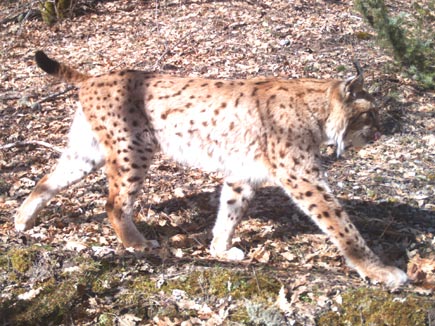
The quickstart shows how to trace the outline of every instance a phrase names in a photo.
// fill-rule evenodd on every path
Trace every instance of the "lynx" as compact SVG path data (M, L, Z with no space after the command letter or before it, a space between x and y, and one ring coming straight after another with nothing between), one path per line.
M360 234L331 192L325 180L319 158L319 147L324 142L333 142L337 147L337 155L350 146L361 146L373 140L378 132L377 113L372 96L363 89L363 74L357 63L357 76L344 80L327 80L305 79L286 80L274 79L222 80L178 77L148 72L128 70L111 73L96 77L81 73L48 57L43 51L37 51L35 57L37 65L49 74L80 87L79 96L80 100L69 135L69 142L54 170L42 178L17 212L14 225L19 232L33 227L38 212L62 189L76 182L95 170L105 165L109 188L106 210L110 222L123 245L138 250L148 250L152 244L142 236L133 223L133 206L154 153L159 149L177 161L209 171L221 171L225 176L210 251L211 255L221 259L240 260L244 258L244 251L232 246L232 239L236 226L243 216L256 189L265 182L272 182L283 189L299 208L315 222L340 250L348 262L361 276L395 287L407 282L407 274L395 267L385 265L368 247Z

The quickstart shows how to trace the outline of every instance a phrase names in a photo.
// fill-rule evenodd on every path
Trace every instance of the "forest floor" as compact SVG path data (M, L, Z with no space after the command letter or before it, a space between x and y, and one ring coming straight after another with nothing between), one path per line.
M49 27L33 14L23 20L29 9L37 9L37 1L10 0L0 2L0 285L0 325L426 325L435 326L434 284L435 280L435 93L422 90L413 80L403 75L389 53L377 46L375 35L349 1L250 1L96 1L91 6L82 1L73 16ZM53 57L85 72L100 74L125 68L156 71L179 75L218 78L249 78L257 76L333 78L344 79L355 74L351 61L356 57L364 68L367 87L379 103L383 135L380 140L357 151L351 150L337 160L331 148L323 148L324 162L331 188L371 247L386 262L406 270L413 282L393 291L361 279L345 262L328 238L275 187L266 187L258 192L245 218L236 231L236 245L246 253L246 259L238 264L212 259L208 250L223 176L181 166L160 155L155 159L144 185L144 192L137 204L137 225L147 238L157 240L161 246L148 256L123 250L105 216L104 206L107 189L104 173L98 172L57 195L41 213L36 226L29 231L17 233L13 225L14 212L39 180L52 168L58 158L75 110L77 91L50 77L35 66L33 53L40 48ZM388 6L392 13L412 11L408 1L402 0Z

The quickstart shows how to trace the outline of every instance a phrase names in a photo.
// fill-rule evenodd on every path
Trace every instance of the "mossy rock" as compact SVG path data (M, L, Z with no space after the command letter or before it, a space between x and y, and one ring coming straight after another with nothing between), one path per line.
M72 315L71 311L76 308L74 305L76 300L80 295L81 286L74 280L59 283L51 279L41 286L45 288L32 300L13 300L1 302L0 307L0 313L3 319L14 325L41 325L48 320L54 324L63 322L65 316Z
M7 325L46 325L48 320L53 325L64 323L72 318L80 320L82 316L86 318L86 307L88 295L102 295L111 294L118 283L119 268L113 268L114 262L96 261L91 257L68 255L68 253L56 253L53 248L33 245L28 247L20 247L14 248L0 255L0 266L5 282L17 284L8 295L0 298L0 323ZM74 266L79 266L79 271L72 273L62 272L62 267L58 264L58 260L63 258L65 264L67 255ZM29 293L33 290L37 292L29 299L19 299L20 294ZM39 273L43 277L36 277Z
M169 281L167 285L168 289L182 289L192 296L211 295L221 298L230 295L235 299L242 299L244 298L253 299L257 298L266 300L276 297L281 286L280 282L267 274L257 270L255 274L245 271L237 271L217 267L200 271L194 271L190 274L175 280Z
M180 290L186 293L187 297L207 301L218 301L219 299L231 297L234 302L240 302L238 311L233 311L237 320L245 320L248 316L244 302L250 302L262 305L265 309L275 301L281 287L281 283L269 273L259 270L254 272L241 270L235 270L218 267L211 267L184 273L176 278L165 279L158 287L159 279L151 275L140 275L134 278L124 293L120 294L119 299L123 305L134 307L141 307L134 312L143 317L152 318L155 316L166 316L171 318L187 316L192 314L195 315L196 311L179 311L175 309L171 309L170 305L163 307L154 306L154 302L158 302L160 297L170 297L174 290Z
M32 270L36 265L41 252L41 251L46 250L38 246L32 246L28 247L17 247L13 248L6 252L0 253L0 267L6 274L8 279L12 281L16 281L19 279L28 277L27 274L31 274Z
M427 325L427 317L430 310L435 308L435 303L433 299L411 295L407 295L406 298L401 296L377 289L362 288L342 294L343 303L338 312L328 312L322 315L318 320L318 325L339 326L367 325L386 326L423 326Z

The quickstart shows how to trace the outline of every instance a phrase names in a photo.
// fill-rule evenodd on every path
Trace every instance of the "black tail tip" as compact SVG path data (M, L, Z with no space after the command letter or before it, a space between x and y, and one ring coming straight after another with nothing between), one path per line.
M59 67L59 63L56 61L49 58L43 51L39 50L35 52L35 60L38 66L43 70L49 74L56 74L58 71Z

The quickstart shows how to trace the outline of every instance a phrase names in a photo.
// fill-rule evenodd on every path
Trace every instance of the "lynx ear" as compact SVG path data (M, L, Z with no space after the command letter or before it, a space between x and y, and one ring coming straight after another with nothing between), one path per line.
M353 63L357 71L357 75L348 79L345 81L344 90L344 94L346 98L355 98L357 93L358 93L363 90L364 79L363 76L363 72L359 64L360 63L356 60L355 59Z

